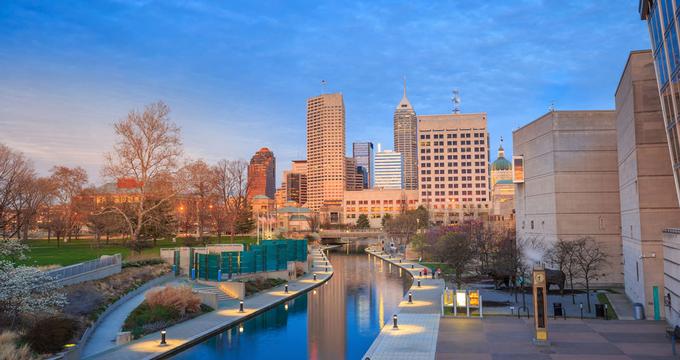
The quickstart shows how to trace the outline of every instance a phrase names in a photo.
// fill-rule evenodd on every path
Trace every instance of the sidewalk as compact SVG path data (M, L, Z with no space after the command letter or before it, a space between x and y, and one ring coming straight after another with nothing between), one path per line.
M132 311L144 301L145 295L152 288L137 295L128 301L124 303L107 315L105 319L97 326L87 342L81 356L85 358L107 350L116 346L115 340L118 333L121 329L125 320ZM158 285L158 286L171 285L176 285L182 281L172 280L167 283Z
M445 282L441 279L431 279L431 276L418 276L424 267L418 263L405 261L398 258L388 258L387 254L383 255L373 251L367 250L375 263L386 261L409 271L413 278L413 283L409 291L413 296L413 304L408 304L408 292L399 306L398 313L398 329L393 329L391 314L386 314L386 318L390 319L389 323L384 326L378 336L362 359L369 358L373 360L383 359L388 360L427 360L434 359L435 355L441 315L441 296ZM418 279L422 284L418 288Z
M89 358L102 359L153 359L180 351L185 348L246 319L254 316L276 305L322 284L331 278L333 274L333 269L330 261L326 267L327 258L322 249L317 248L311 250L310 255L313 261L310 273L289 283L289 294L284 293L283 285L245 299L244 313L239 313L239 303L235 300L219 304L220 308L211 312L171 327L167 329L167 346L160 346L160 333L150 334L132 342L95 355ZM317 281L313 280L314 272L317 276Z

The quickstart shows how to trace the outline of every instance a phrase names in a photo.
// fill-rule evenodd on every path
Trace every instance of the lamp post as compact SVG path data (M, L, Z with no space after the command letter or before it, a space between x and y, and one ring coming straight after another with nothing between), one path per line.
M421 281L419 278L417 282L417 287L420 288L421 286Z
M288 293L288 286L289 288L288 284L285 284L284 287L284 293L288 294L286 293Z
M398 319L397 314L394 314L393 317L393 329L398 329Z
M411 304L413 303L412 298L412 292L409 291L408 296L408 303Z
M244 302L242 299L239 303L239 312L242 313L244 312Z
M161 330L161 339L160 344L161 346L165 346L167 345L166 338L166 330L164 329L165 330Z
M316 281L317 279L317 275L315 272L313 275L313 280Z

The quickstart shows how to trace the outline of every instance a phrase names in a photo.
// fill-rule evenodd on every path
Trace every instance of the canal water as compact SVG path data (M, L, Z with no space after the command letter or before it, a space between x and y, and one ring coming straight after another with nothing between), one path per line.
M401 275L398 267L370 260L362 247L346 245L330 251L330 259L334 268L334 275L328 282L312 291L271 309L241 324L226 330L174 356L173 359L311 359L315 360L360 359L374 341L383 325L390 321L393 314L412 281L405 271Z

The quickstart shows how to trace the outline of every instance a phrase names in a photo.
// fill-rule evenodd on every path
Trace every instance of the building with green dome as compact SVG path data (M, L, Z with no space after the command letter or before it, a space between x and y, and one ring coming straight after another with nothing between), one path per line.
M501 138L501 145L499 146L497 159L491 163L490 175L491 185L491 207L490 216L492 220L512 224L514 223L514 199L515 187L512 181L512 165L510 161L506 159Z

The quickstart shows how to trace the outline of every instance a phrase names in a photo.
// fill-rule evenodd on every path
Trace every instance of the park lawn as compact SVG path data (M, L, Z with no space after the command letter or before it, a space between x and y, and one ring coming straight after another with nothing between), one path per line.
M600 304L607 304L607 313L608 319L613 320L614 320L618 319L617 315L613 308L613 307L605 293L600 293L598 292L596 296Z
M108 245L102 240L99 247L96 247L94 241L90 239L71 240L65 243L61 242L58 247L54 239L48 243L46 239L29 240L29 244L30 250L27 254L28 258L20 263L25 265L40 266L55 265L66 266L94 259L104 255L112 255L117 253L121 253L124 260L136 260L148 258L156 258L160 256L160 249L183 246L182 240L178 238L176 243L169 239L157 240L154 247L143 249L140 254L133 252L130 248L123 246L119 239L111 240ZM247 236L236 236L235 242L255 243L256 238ZM215 237L211 238L210 243L231 243L231 238L227 236L223 236L220 241Z
M440 268L443 274L453 274L453 270L450 265L444 263L432 262L420 262L421 265L425 266L434 271L438 268Z

